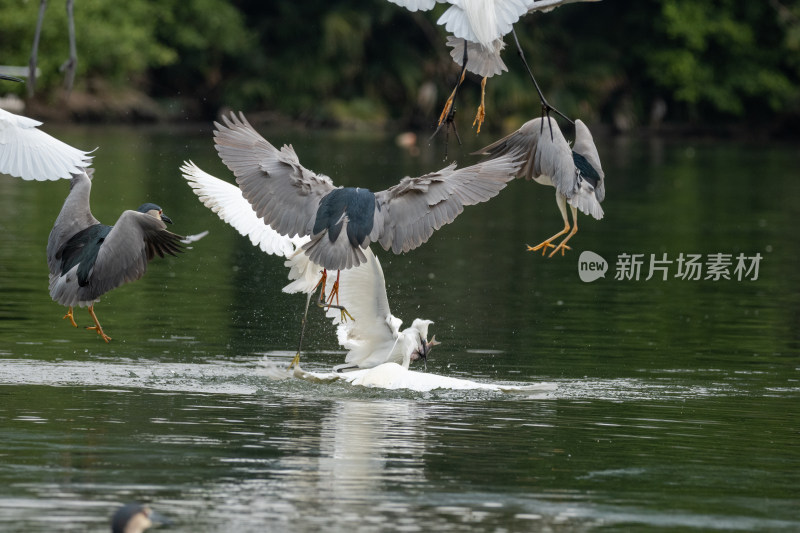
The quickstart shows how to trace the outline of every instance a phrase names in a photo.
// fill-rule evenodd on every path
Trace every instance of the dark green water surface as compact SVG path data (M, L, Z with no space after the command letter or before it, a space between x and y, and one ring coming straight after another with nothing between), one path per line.
M279 292L288 279L281 259L264 255L200 204L177 170L185 158L225 180L233 179L216 156L209 126L167 129L96 127L81 129L45 128L75 146L97 149L92 202L94 216L111 225L122 211L150 200L161 205L181 234L211 232L179 257L153 261L145 278L105 295L95 309L112 343L60 319L65 310L48 298L45 252L46 238L68 190L68 182L35 183L0 175L0 531L105 531L113 509L127 501L145 501L174 521L170 530L193 532L286 531L800 531L800 239L800 153L795 146L730 142L597 139L607 179L603 221L581 216L571 252L551 259L524 250L562 227L552 188L516 180L489 203L470 208L418 249L399 257L375 248L383 264L392 311L408 324L416 317L434 320L431 331L442 343L429 358L426 371L485 382L555 383L555 391L534 396L462 391L407 392L268 379L263 361L287 365L296 348L304 297ZM292 143L305 167L330 175L337 184L383 189L405 177L443 168L441 146L423 146L421 156L406 155L389 136L261 130L274 144ZM332 326L312 308L303 366L321 372L344 360ZM609 262L606 277L587 284L578 277L580 252L593 251ZM699 254L704 268L700 280L676 278L679 255ZM493 139L468 133L463 148L450 147L461 164L475 162L466 154ZM643 254L639 279L618 279L618 264L632 254ZM730 255L729 279L705 279L714 254ZM758 273L736 277L738 255L761 258ZM652 258L668 260L666 281L659 270L647 281ZM84 309L75 311L80 326L90 325Z

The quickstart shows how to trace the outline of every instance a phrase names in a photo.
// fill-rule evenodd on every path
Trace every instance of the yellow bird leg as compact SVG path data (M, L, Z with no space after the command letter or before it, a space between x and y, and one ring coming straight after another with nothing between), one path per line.
M290 370L295 366L299 364L300 356L300 352L298 351L291 362L287 369L288 370Z
M341 306L340 308L340 312L341 316L340 319L342 323L346 322L348 318L353 321L355 321L355 320L345 307Z
M477 110L475 118L473 122L473 126L477 125L477 132L475 133L480 133L481 126L484 121L485 117L485 89L487 78L483 77L481 84L481 102Z
M346 322L349 317L350 320L354 320L351 314L347 311L345 307L340 305L338 297L339 293L339 279L340 271L337 271L337 278L334 284L330 294L327 300L327 308L329 309L332 307L340 310L340 318L341 322ZM333 302L335 298L336 303L334 306Z
M327 270L323 268L321 278L315 286L312 292L317 290L321 285L322 289L321 294L323 300L325 291L327 276Z
M563 229L549 238L535 246L527 245L527 251L537 251L542 249L542 255L544 256L549 248L556 248L556 246L552 244L553 240L566 233L570 230L570 225L567 223ZM563 255L563 249L562 252Z
M328 308L330 308L333 304L334 298L336 301L336 305L339 305L338 295L339 291L339 281L340 271L337 271L337 276L327 300Z
M72 325L77 328L77 324L74 319L73 308L72 306L69 306L68 311L61 319L65 319L69 318Z
M440 126L447 117L453 105L454 99L461 84L464 81L465 77L466 70L462 70L461 76L459 80L451 94L448 98L440 115L439 120L437 125Z
M563 239L559 245L554 248L554 249L548 257L551 257L555 254L560 250L563 257L565 251L572 248L565 244L578 232L577 220L573 217L574 221L572 229L568 235Z
M92 318L95 323L95 326L90 326L85 329L91 330L95 330L103 339L107 343L112 339L105 334L94 312L93 305L88 306L88 310Z

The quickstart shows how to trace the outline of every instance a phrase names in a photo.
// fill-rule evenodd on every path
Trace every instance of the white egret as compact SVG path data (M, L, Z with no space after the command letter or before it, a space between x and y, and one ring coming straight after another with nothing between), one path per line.
M394 390L399 389L405 389L420 392L426 392L439 389L460 390L483 390L503 392L531 393L544 393L556 390L557 386L552 383L542 382L523 385L478 382L471 380L439 375L432 373L410 370L404 359L403 364L388 362L373 368L363 369L346 372L330 372L326 373L305 371L297 365L290 376L312 382L324 382L345 381L353 385ZM273 370L267 374L274 378L280 379L288 377L284 374Z
M482 78L481 89L481 102L473 124L477 124L478 133L485 117L485 85L488 78L508 70L501 57L501 53L505 46L502 38L509 33L513 33L518 52L535 86L541 101L544 113L554 111L564 118L570 120L547 102L528 65L521 47L512 27L523 15L537 11L548 12L561 5L569 3L600 0L388 0L413 12L419 10L426 11L431 10L437 2L451 4L436 23L444 26L453 36L448 36L447 45L452 48L451 56L456 63L462 67L456 86L446 102L438 122L437 133L444 123L451 124L453 119L453 102L467 70L476 74Z
M519 168L518 154L511 152L459 170L452 164L439 171L414 178L406 177L398 184L384 191L373 193L366 188L336 187L328 176L314 173L301 165L293 147L286 145L280 151L258 133L242 115L223 116L224 125L217 123L214 134L217 152L234 175L243 195L263 221L282 235L312 237L302 248L310 260L326 269L340 271L366 262L365 250L371 242L379 242L384 248L398 254L414 249L429 239L435 230L455 219L466 206L484 202L497 195L515 175ZM330 301L338 295L338 281L331 290Z
M348 350L344 365L340 365L337 370L372 367L390 361L425 359L434 345L438 344L434 339L427 341L428 326L433 322L416 318L408 329L400 330L402 321L390 313L382 266L370 249L364 249L365 263L342 271L340 276L341 298L340 302L348 311L353 320L345 321L340 313L329 307L327 314L337 326L337 337L340 344ZM202 202L241 234L250 237L251 243L267 253L287 257L285 264L289 269L290 283L282 290L289 293L301 292L308 295L309 302L319 283L319 273L323 267L312 262L304 252L302 246L310 240L308 236L291 238L277 233L257 215L238 187L208 174L191 162L185 162L181 169L184 177Z
M145 274L148 262L156 255L162 257L166 254L174 255L181 250L180 243L182 237L166 230L165 222L172 223L159 206L152 203L145 203L136 210L125 210L113 226L102 225L91 213L89 202L92 180L84 171L73 175L69 192L48 239L47 256L50 273L50 294L53 300L70 308L64 318L69 318L73 326L77 327L73 313L73 306L87 306L95 325L88 328L94 330L108 343L111 339L104 332L94 312L94 305L103 294L126 283L140 279Z
M554 186L556 190L556 201L564 222L564 229L534 247L528 246L529 251L542 250L543 255L552 247L551 257L560 250L563 257L565 250L570 249L566 244L578 231L577 210L600 220L604 213L600 204L605 198L604 176L598 152L590 132L581 120L575 120L575 143L571 149L554 119L546 117L529 120L519 130L474 153L487 155L491 158L524 150L525 162L517 175L544 185ZM542 133L544 120L550 121L550 134ZM573 224L571 229L566 209L567 202L571 208ZM556 246L551 241L568 232L567 236Z
M0 172L28 180L46 180L71 179L72 175L81 173L83 169L91 165L92 156L87 152L75 148L57 139L38 129L41 122L0 109Z

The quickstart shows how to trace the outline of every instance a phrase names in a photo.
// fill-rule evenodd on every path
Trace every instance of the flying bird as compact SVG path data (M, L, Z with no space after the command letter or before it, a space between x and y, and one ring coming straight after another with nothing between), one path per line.
M166 254L174 255L181 250L180 242L182 237L166 230L166 223L172 223L159 206L152 203L145 203L136 210L127 210L122 213L114 226L102 225L90 212L90 194L92 181L88 173L83 171L72 176L69 192L48 239L47 256L50 273L50 295L54 301L69 308L64 318L69 318L73 326L77 327L73 313L73 306L87 306L95 325L88 328L96 331L107 343L112 339L104 333L94 311L94 305L103 294L126 283L140 279L145 273L149 261L156 255L162 257Z
M323 288L326 270L339 271L357 266L367 261L365 251L371 242L378 242L386 249L398 254L412 250L428 240L435 230L455 219L465 206L481 203L497 195L520 169L519 154L512 151L475 165L459 169L453 163L442 170L417 177L406 177L398 184L386 190L374 193L367 189L356 187L336 187L328 176L314 173L302 166L292 146L286 144L280 151L255 131L242 114L222 117L224 124L215 123L216 129L214 133L216 148L223 162L234 174L242 193L262 220L278 233L289 236L307 236L311 238L301 248L311 261L323 267ZM338 298L338 283L334 283L329 299Z
M566 116L549 104L534 77L514 31L513 25L525 14L537 11L548 12L563 4L595 0L388 0L412 11L433 9L437 2L451 4L436 22L450 32L446 44L451 48L451 57L462 68L455 87L446 102L438 121L437 132L444 125L453 122L453 102L468 70L481 77L481 101L473 125L477 125L478 133L485 117L485 88L487 79L508 70L501 57L501 53L505 46L503 39L506 34L513 33L517 50L533 82L541 101L543 112L548 115L551 110L568 120Z
M367 368L387 362L401 362L406 354L413 361L426 358L432 347L438 344L434 339L427 341L428 320L415 319L409 328L401 330L402 321L390 313L383 272L380 263L370 249L363 250L366 260L361 265L342 271L339 280L342 299L340 303L349 311L352 321L343 320L341 314L329 308L327 314L337 326L337 337L340 344L349 350L344 364L336 367L337 371L355 368ZM312 262L302 250L302 246L311 240L307 237L289 237L278 233L260 219L238 187L208 174L191 162L185 162L180 170L199 200L265 253L286 257L290 283L282 289L288 293L304 293L308 295L307 305L318 286L322 267ZM300 348L298 354L290 367L298 363Z
M520 129L475 153L486 155L490 158L499 157L507 153L516 153L521 149L526 156L517 176L545 185L555 186L556 200L564 222L564 229L534 247L528 246L529 251L542 250L543 255L552 247L551 257L560 250L562 255L570 247L566 244L578 231L577 210L600 220L604 213L600 204L605 198L604 174L597 149L589 130L581 120L575 120L575 143L571 149L554 119L546 117L529 120ZM571 208L573 224L570 229L566 208L567 202ZM544 120L551 122L549 127L550 135L542 131ZM565 233L569 234L556 246L551 242Z
M75 148L57 139L38 129L42 123L33 119L0 109L0 172L28 180L47 180L70 179L72 175L91 165L92 156L87 152Z

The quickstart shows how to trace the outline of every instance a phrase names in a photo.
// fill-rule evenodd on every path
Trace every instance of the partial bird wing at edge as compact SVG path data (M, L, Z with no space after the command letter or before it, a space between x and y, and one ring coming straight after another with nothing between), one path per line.
M167 231L164 222L144 213L127 209L120 217L102 244L93 271L91 299L126 283L137 280L144 275L148 262L156 255L162 257L166 254L174 255L182 250L180 242L182 237Z
M393 0L389 0L390 2L407 9L412 12L418 11L427 11L432 9L435 5L437 0ZM440 2L444 2L447 0L438 0Z
M188 183L201 202L242 235L248 237L252 244L268 254L289 257L306 239L295 237L291 238L275 231L258 217L250 204L243 196L241 191L236 185L226 182L207 173L190 161L184 163L180 169Z
M214 135L217 150L222 160L234 174L242 193L260 218L277 232L290 237L309 235L314 222L319 201L335 187L329 177L316 174L301 165L291 145L278 150L257 132L241 113L239 117L233 114L223 117L224 125L215 122L216 129Z
M520 166L519 152L512 152L502 156L459 169L453 164L437 172L414 178L405 178L397 185L375 194L379 206L375 211L375 220L370 240L379 242L386 250L390 249L395 253L406 252L417 247L428 240L435 230L452 221L463 211L464 206L473 205L486 201L495 196L513 179Z
M27 180L45 181L71 178L71 174L78 173L83 169L91 165L92 156L87 152L75 148L38 129L42 123L27 117L16 115L0 109L0 172Z

